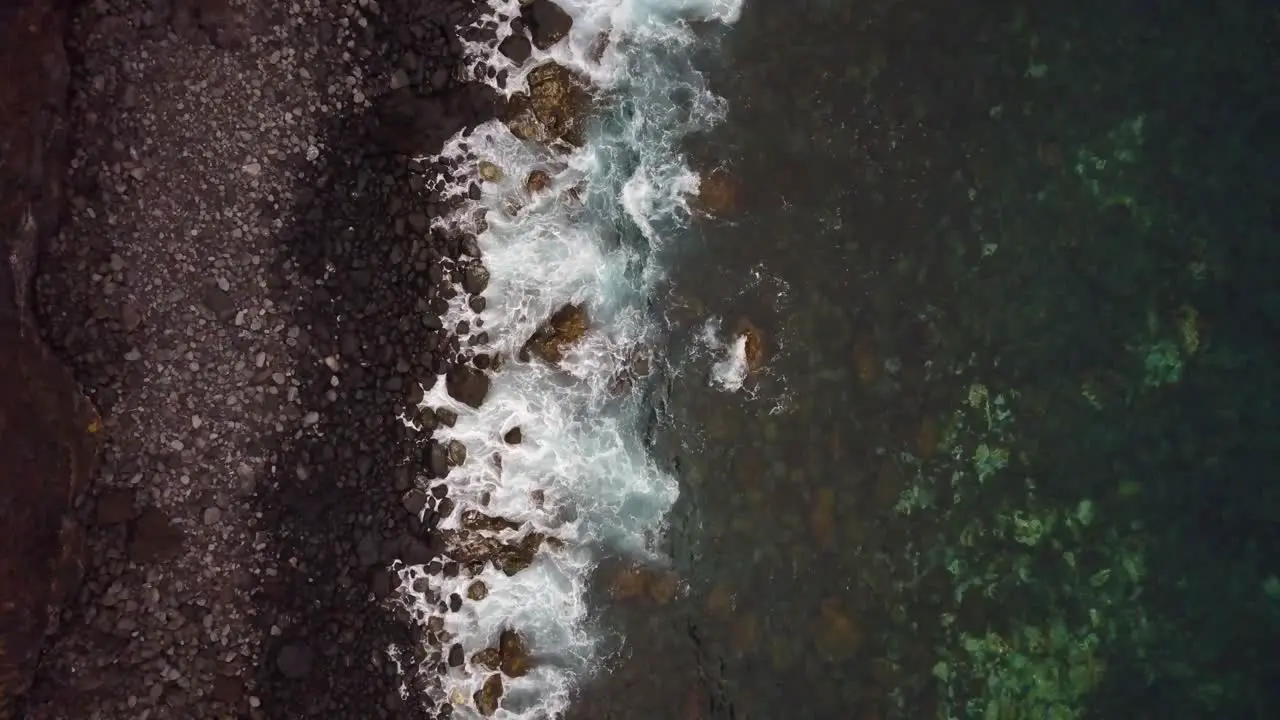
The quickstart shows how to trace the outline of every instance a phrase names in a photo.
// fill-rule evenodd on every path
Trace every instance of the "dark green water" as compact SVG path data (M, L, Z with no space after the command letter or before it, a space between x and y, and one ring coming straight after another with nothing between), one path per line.
M624 638L610 674L585 689L574 716L597 718L1280 718L1280 223L1280 16L1270 3L1152 3L748 2L741 20L702 61L731 116L689 148L704 168L722 164L733 188L732 208L699 226L700 242L677 263L669 305L673 374L654 398L665 419L654 446L683 484L668 536L671 569L600 569L601 622ZM710 385L695 338L710 315L760 327L767 350L766 365L735 395Z

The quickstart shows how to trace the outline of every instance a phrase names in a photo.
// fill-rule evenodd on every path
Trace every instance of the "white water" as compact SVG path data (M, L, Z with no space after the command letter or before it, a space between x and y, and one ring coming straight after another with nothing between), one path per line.
M484 197L463 207L448 224L465 227L480 212L488 226L477 238L491 276L485 313L473 314L460 294L445 321L446 328L464 319L487 330L492 344L480 349L506 358L480 411L450 400L441 377L423 404L454 409L460 415L456 427L437 430L440 442L456 439L467 445L467 461L445 480L458 510L440 526L454 529L463 511L472 508L524 524L511 538L536 530L565 540L564 550L543 549L530 568L511 577L489 568L478 578L428 578L442 598L480 579L490 590L486 598L445 615L445 628L468 656L496 644L503 628L514 628L530 642L535 668L522 679L503 678L505 693L495 719L552 718L567 707L575 685L598 668L597 641L584 601L585 582L601 550L647 558L678 492L676 482L648 458L639 435L642 407L634 392L618 393L615 381L637 349L655 345L661 330L646 303L663 276L662 249L679 238L688 216L686 197L698 189L697 175L686 166L678 145L683 135L718 121L723 111L687 58L695 38L685 20L736 21L742 0L556 0L575 18L571 37L517 69L492 46L471 45L479 71L486 66L512 70L507 92L521 89L528 70L547 57L582 72L619 102L590 133L585 147L563 158L517 139L498 121L484 125L468 138L451 140L442 154L462 161L472 175L444 191L460 197L481 160L493 161L505 174L499 183L483 183ZM543 320L567 302L585 303L592 329L558 367L515 361L519 349ZM440 699L455 703L455 717L476 717L472 698L489 672L454 667L444 679ZM553 186L527 199L523 181L535 167L552 173ZM491 16L504 20L518 13L518 0L491 4ZM611 40L597 63L588 59L601 31ZM518 446L505 445L502 434L518 425L525 439ZM581 203L565 196L564 189L584 182ZM504 203L517 197L524 205L514 217L504 212ZM403 573L406 589L422 571L412 567ZM429 616L436 609L422 600L417 608ZM671 95L682 87L682 108ZM534 503L533 491L544 493L544 503ZM489 493L489 505L480 507L481 493Z

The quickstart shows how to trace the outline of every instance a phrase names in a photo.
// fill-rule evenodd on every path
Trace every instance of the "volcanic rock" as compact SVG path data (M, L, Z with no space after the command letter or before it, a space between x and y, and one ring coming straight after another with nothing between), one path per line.
M505 121L512 132L519 138L549 145L560 141L579 148L584 142L583 124L593 102L586 81L561 65L551 62L536 68L528 74L529 92L515 95L506 106Z
M561 308L539 327L521 349L520 359L527 362L532 357L537 357L548 363L557 364L562 361L568 350L585 335L590 321L582 304L567 304Z
M522 15L528 24L531 32L533 45L541 50L546 50L568 35L573 23L572 17L555 3L550 0L534 0L523 8Z

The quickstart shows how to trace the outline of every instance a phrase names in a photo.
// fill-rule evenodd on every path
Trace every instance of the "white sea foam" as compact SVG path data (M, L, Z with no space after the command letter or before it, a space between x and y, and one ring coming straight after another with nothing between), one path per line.
M584 584L601 550L647 558L677 495L677 483L648 457L640 436L641 397L617 384L637 350L657 343L661 331L646 305L661 278L663 249L677 240L688 218L687 195L697 190L697 175L685 165L678 143L685 134L718 121L723 109L689 63L694 37L689 20L735 21L742 0L555 0L575 18L571 36L518 69L496 51L496 43L470 45L477 78L489 67L509 70L508 93L523 89L528 70L546 58L581 72L609 94L615 105L593 124L585 147L561 158L516 138L496 120L448 143L442 155L460 161L476 178L478 160L492 161L504 171L503 181L482 184L482 199L468 202L447 224L466 227L481 213L488 227L477 238L491 276L485 312L473 313L459 295L445 320L447 328L464 319L488 332L490 345L476 349L505 357L484 406L475 411L448 398L443 377L426 396L424 406L453 408L460 415L455 427L436 430L439 441L459 440L468 448L467 460L445 480L459 509L440 526L456 529L462 511L474 508L524 524L504 534L516 538L535 530L565 541L562 550L544 549L529 568L510 577L490 568L477 578L427 578L442 598L481 579L489 595L445 616L445 628L470 654L495 645L504 627L519 631L533 647L535 668L523 678L505 678L499 720L551 718L566 708L576 683L597 669L597 642L584 601ZM515 361L520 348L541 322L566 303L583 303L591 319L589 335L572 348L559 368ZM439 698L455 702L455 717L474 717L472 699L488 672L466 667L450 669ZM535 167L551 173L552 187L526 199L523 181ZM519 12L518 0L491 3L489 15L506 31L506 20ZM501 437L514 426L522 429L523 443L508 446ZM420 567L403 572L406 587L423 574ZM439 190L461 198L465 184ZM576 185L583 187L578 200L563 191ZM424 599L418 606L425 615L436 612ZM597 42L603 32L610 38L602 53ZM514 215L508 211L516 199L523 205Z

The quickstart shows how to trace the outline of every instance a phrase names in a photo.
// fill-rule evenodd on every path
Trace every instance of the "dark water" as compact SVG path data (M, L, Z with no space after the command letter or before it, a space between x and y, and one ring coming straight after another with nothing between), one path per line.
M665 309L675 324L668 353L676 367L654 394L661 421L653 445L683 485L668 536L671 568L603 567L598 574L603 623L621 638L611 674L586 688L574 716L598 718L1280 718L1280 249L1275 208L1280 197L1280 14L1268 3L1148 3L748 2L741 20L700 58L731 111L727 122L689 147L703 169L721 165L732 189L732 208L699 224L699 239L677 263ZM766 340L767 364L735 395L707 384L707 358L685 362L708 315L755 325Z

